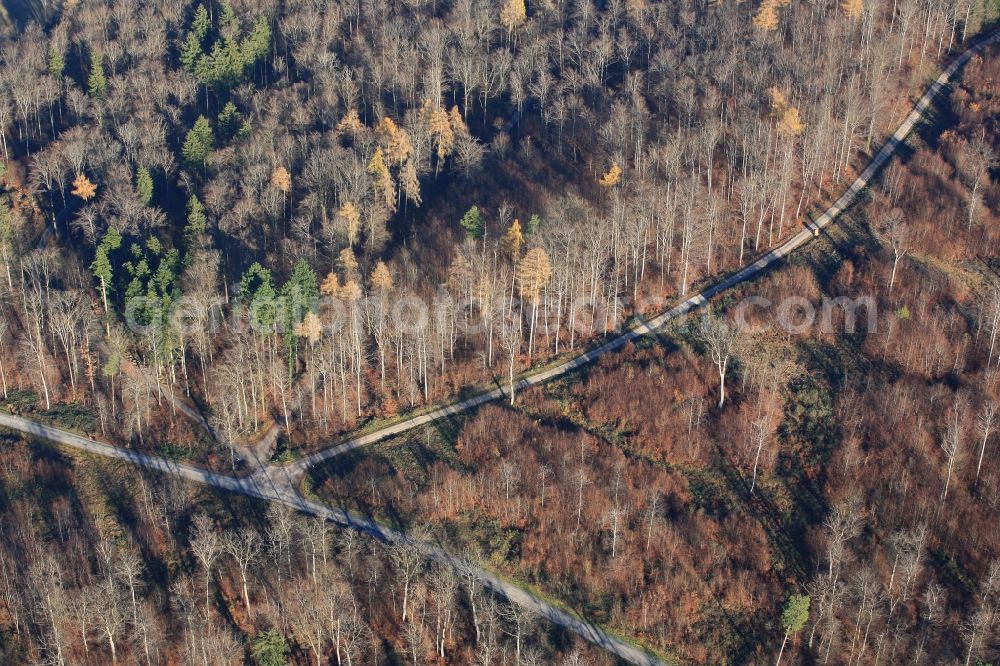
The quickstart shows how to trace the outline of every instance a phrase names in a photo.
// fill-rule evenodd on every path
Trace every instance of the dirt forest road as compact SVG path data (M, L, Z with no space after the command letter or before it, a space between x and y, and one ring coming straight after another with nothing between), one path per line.
M427 558L452 566L460 572L473 574L487 587L512 602L610 652L630 663L642 666L656 666L664 664L660 659L640 648L609 634L601 628L554 606L517 585L488 572L432 544L411 539L404 534L387 528L367 519L303 498L297 487L260 474L239 478L96 441L21 417L0 413L0 426L9 428L93 455L122 460L155 471L180 477L186 480L268 501L283 503L295 509L325 519L342 527L360 531L388 543L404 543L416 548Z
M301 494L299 481L304 471L311 466L346 452L504 397L506 393L500 388L413 417L341 443L286 465L275 465L259 459L250 463L254 471L248 476L239 478L93 440L22 417L0 413L0 425L94 455L123 460L139 466L223 490L266 500L280 502L348 528L364 532L389 543L408 543L422 551L428 558L449 564L460 571L473 573L488 587L517 604L607 650L625 661L642 666L650 666L663 663L659 658L554 605L516 585L500 578L430 543L414 541L404 534L384 527L374 522L307 499ZM927 111L954 74L977 52L1000 37L999 32L979 42L958 56L926 90L907 117L849 188L820 216L797 234L739 271L655 317L587 352L545 370L523 377L515 383L515 391L539 384L577 369L639 337L652 333L667 323L704 305L714 296L759 275L771 265L807 243L851 204L868 185Z
M515 383L515 392L547 381L573 371L608 353L619 349L629 342L658 330L666 324L704 305L713 297L757 276L773 264L809 242L822 229L834 222L837 217L850 206L889 160L930 107L934 99L945 87L949 81L972 56L1000 37L1000 33L995 33L962 53L944 70L920 98L906 118L855 180L834 203L804 229L742 269L696 294L669 310L606 342L600 346L546 370L525 376ZM461 401L424 413L332 446L285 465L290 475L299 476L312 466L347 452L385 439L507 396L501 387Z

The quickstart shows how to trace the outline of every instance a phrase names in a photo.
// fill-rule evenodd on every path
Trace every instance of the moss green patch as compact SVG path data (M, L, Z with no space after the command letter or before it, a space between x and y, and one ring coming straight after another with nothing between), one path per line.
M741 501L731 493L730 484L720 475L710 469L690 466L678 466L677 469L687 478L692 498L693 508L704 512L715 518L720 519L741 510Z
M39 399L38 395L32 391L22 390L12 390L8 392L7 397L0 401L0 404L5 410L16 414L30 411L34 411Z

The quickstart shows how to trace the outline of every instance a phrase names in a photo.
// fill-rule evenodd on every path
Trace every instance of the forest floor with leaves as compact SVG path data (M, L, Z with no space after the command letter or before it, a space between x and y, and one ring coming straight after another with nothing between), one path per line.
M765 335L729 375L729 404L713 409L719 382L695 329L681 323L590 366L518 396L515 406L493 405L345 455L312 470L306 481L308 492L402 528L431 523L450 550L477 555L486 565L561 599L574 608L657 649L695 661L722 655L736 664L763 658L779 638L781 600L804 588L823 566L825 521L845 499L844 476L856 452L854 409L869 409L850 400L911 382L916 371L890 352L896 327L907 325L917 293L891 299L881 293L876 329ZM749 296L804 297L811 302L881 289L873 275L885 266L873 228L884 211L882 194L864 196L816 241L775 270L726 294L712 309L724 314ZM784 358L796 370L780 391L768 449L753 480L745 446L747 414L765 399L753 376L758 354ZM990 276L982 262L948 262L931 252L913 253L912 283L947 281L957 303ZM942 102L937 113L919 127L895 163L938 148L938 132L955 122ZM972 581L968 554L955 554L944 539L931 553L935 578ZM964 378L937 373L929 384L957 387ZM869 549L888 537L887 525L869 532ZM884 492L875 478L861 492Z

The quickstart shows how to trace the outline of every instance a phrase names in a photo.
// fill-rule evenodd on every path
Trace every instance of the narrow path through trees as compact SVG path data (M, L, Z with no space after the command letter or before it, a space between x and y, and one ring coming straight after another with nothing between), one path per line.
M849 207L888 161L915 126L925 115L933 101L959 69L976 53L1000 37L1000 33L994 33L959 55L938 77L917 102L906 118L850 186L835 202L800 232L742 269L689 298L678 305L593 349L543 371L525 375L513 384L516 392L573 371L608 353L619 349L629 342L655 331L668 323L702 306L715 296L758 275L773 264L807 243ZM357 448L383 440L415 428L501 398L506 395L504 389L499 388L425 413L348 440L285 465L292 476L299 476L309 467Z

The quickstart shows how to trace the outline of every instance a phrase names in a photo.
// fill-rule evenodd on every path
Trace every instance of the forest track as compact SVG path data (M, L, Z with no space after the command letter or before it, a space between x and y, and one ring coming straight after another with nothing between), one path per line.
M97 441L22 417L0 413L0 426L9 428L93 455L120 460L161 473L168 474L218 489L241 494L262 500L282 503L300 511L369 535L391 544L405 544L417 549L427 558L453 567L460 572L473 574L487 587L511 601L609 651L626 661L641 666L661 666L664 662L641 648L608 633L600 627L565 611L524 589L456 556L433 544L412 539L403 533L385 527L365 518L303 498L295 481L273 468L262 468L249 477L236 477Z
M300 486L301 475L308 467L346 452L446 417L454 415L507 395L501 388L448 405L349 440L286 465L267 464L260 460L251 475L241 478L96 441L22 417L0 413L0 425L91 454L124 461L149 469L220 489L268 501L280 502L301 511L370 535L386 542L408 544L418 549L427 557L478 577L483 584L512 602L535 613L628 662L642 666L663 665L659 658L587 621L565 611L534 594L430 543L419 541L359 516L304 498ZM1000 31L984 38L955 58L918 100L909 114L847 190L808 227L739 271L687 299L674 307L591 350L550 368L522 378L515 384L515 390L521 390L573 371L627 344L704 305L713 297L762 273L765 269L807 243L855 201L926 113L932 102L958 70L976 53L1000 38Z
M576 370L640 337L653 333L671 321L679 318L703 306L713 297L759 275L769 267L809 242L851 205L885 165L917 124L926 114L932 103L962 66L975 54L1000 38L1000 31L984 38L956 57L919 98L908 115L859 175L836 201L798 233L738 271L688 298L668 311L642 323L595 348L545 370L524 376L514 384L515 392L543 383ZM501 387L427 412L347 440L281 466L293 477L301 477L308 468L358 448L375 443L440 419L452 416L509 395Z

